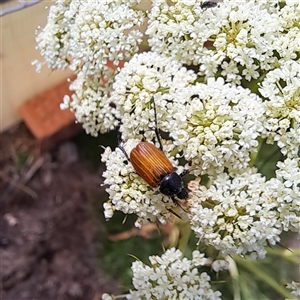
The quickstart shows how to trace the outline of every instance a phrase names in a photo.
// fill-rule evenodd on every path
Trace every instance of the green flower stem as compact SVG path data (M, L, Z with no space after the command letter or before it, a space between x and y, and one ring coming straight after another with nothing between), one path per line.
M239 274L237 266L235 261L229 256L228 255L225 259L229 262L229 272L232 279L233 291L234 294L233 297L234 300L240 300L241 298L241 294L239 280Z
M259 154L263 144L263 140L260 138L258 138L258 143L259 143L257 147L257 152L252 152L250 156L251 160L250 159L249 166L252 167L253 167L257 158Z
M283 287L276 281L266 273L264 272L262 268L255 265L250 259L246 258L242 258L238 256L233 257L235 261L253 274L258 278L265 282L267 284L283 296L284 298L291 299L293 298L291 294Z
M273 158L275 154L279 152L279 148L275 147L274 147L273 151L271 151L269 155L265 158L263 160L258 168L258 172L262 172L261 171L268 162Z
M157 90L157 92L166 93L168 93L170 89L169 87L159 87Z
M300 255L300 249L285 250L283 251L280 249L276 249L268 248L266 249L269 255L278 256L279 256L290 262L294 264L299 264L299 260L298 256Z
M184 253L190 237L191 231L190 224L187 222L185 222L179 221L177 225L180 232L179 238L178 241L178 249L183 253Z

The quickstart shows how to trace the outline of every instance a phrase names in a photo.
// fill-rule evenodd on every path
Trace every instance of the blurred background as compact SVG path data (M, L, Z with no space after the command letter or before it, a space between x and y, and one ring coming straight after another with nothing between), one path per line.
M131 264L135 259L132 255L147 263L149 255L163 253L163 245L167 247L175 243L178 237L189 232L181 222L159 227L155 223L138 229L133 227L135 217L116 213L112 220L106 222L103 215L102 206L107 199L101 175L105 168L100 160L103 147L110 146L113 150L116 146L116 131L94 138L86 135L76 123L72 113L60 110L59 105L64 94L69 93L67 80L72 74L68 71L51 71L45 67L39 75L31 64L34 59L42 59L35 49L35 32L38 27L46 24L48 8L53 1L1 1L1 94L0 175L1 215L0 219L1 291L0 298L4 300L38 299L76 299L95 300L100 299L103 292L118 294L131 288ZM297 276L298 272L299 253L292 253L288 248L299 249L299 241L296 235L282 236L282 248L269 248L267 259L250 264L245 258L237 260L239 271L239 284L244 299L285 299L279 287ZM233 299L234 280L230 278L216 278L216 286L223 291L224 299ZM274 173L275 167L271 160L267 165L263 160L266 175ZM187 250L187 255L193 250L197 241L191 236L190 246ZM266 144L266 160L271 150ZM207 252L212 249L200 249Z

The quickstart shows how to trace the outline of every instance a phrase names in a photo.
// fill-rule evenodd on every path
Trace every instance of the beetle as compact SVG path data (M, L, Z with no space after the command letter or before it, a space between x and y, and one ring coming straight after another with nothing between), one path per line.
M139 142L136 147L132 149L129 157L125 149L121 145L120 133L118 133L118 148L122 151L126 158L132 165L137 174L148 184L152 187L159 187L159 192L171 198L176 205L178 204L176 198L183 200L188 199L188 193L184 186L182 178L189 172L185 171L180 174L176 173L177 170L163 152L163 148L157 124L157 116L154 98L153 103L155 127L155 132L157 140L159 144L159 148L148 142Z
M202 9L206 9L215 7L219 4L217 2L211 1L207 1L203 2L200 6Z

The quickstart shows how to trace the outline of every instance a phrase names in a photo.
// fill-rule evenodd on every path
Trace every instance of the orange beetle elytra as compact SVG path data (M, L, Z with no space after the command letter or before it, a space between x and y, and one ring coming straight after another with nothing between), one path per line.
M149 185L153 187L157 187L161 181L163 177L175 171L173 166L169 160L164 154L164 153L157 148L153 144L146 142L141 142L130 152L130 161L138 175L144 179Z

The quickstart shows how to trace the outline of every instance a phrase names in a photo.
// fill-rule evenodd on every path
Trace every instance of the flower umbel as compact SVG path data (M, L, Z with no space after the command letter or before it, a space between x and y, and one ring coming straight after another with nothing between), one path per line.
M144 21L146 14L141 10L135 8L140 1L97 1L93 0L81 1L61 0L56 2L56 5L50 7L47 24L43 30L37 34L37 41L38 47L49 68L54 69L59 68L63 69L67 67L76 72L81 71L87 76L105 72L107 69L107 62L110 61L117 67L120 61L128 60L139 50L138 46L142 41L142 33L137 29Z
M262 73L277 68L279 59L287 60L296 59L300 49L299 36L300 30L298 25L300 14L299 1L285 1L285 5L280 7L277 1L257 1L253 0L241 1L224 0L219 2L217 6L212 9L201 9L199 1L195 0L186 1L182 0L174 1L154 0L152 9L149 15L149 24L146 32L149 36L149 44L152 51L169 56L186 64L199 66L199 75L209 78L220 74L228 82L239 84L244 80L258 79Z
M236 254L240 255L251 254L252 259L258 257L263 258L266 253L265 247L269 244L274 245L280 240L280 236L282 229L279 219L278 204L273 196L272 184L270 184L258 173L252 168L242 174L235 176L232 180L226 173L218 175L211 186L207 189L199 184L199 181L190 182L189 187L192 192L192 197L188 200L191 206L189 217L192 230L195 232L197 237L207 245L211 245L220 251L223 257L229 254Z
M168 250L161 256L150 256L149 259L151 263L151 266L146 265L139 261L137 261L132 264L133 277L133 283L134 289L130 291L130 296L127 296L127 299L137 300L138 299L159 299L163 300L172 299L221 299L221 293L218 291L213 291L210 282L210 276L205 272L201 273L198 269L198 267L205 265L206 261L203 254L200 255L204 258L201 260L198 259L199 251L194 251L193 255L196 259L189 260L183 257L182 253L174 248Z

